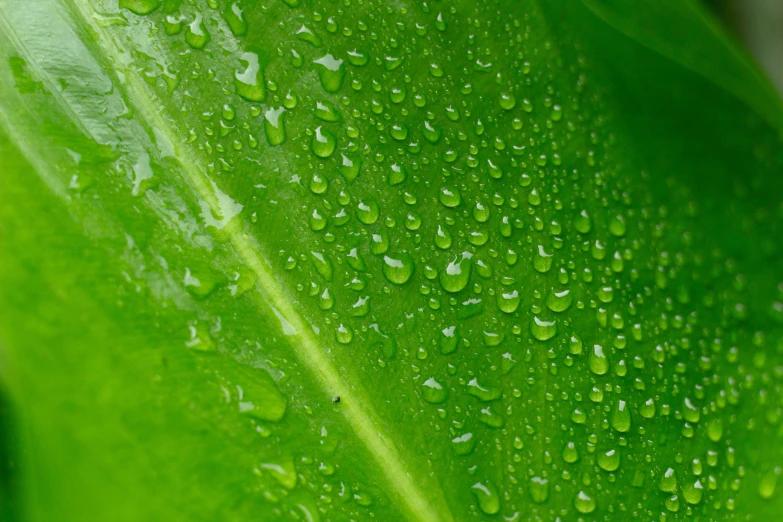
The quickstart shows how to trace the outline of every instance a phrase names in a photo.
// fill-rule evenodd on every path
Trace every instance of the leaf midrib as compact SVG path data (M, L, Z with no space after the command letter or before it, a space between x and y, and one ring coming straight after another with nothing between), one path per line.
M269 265L262 256L260 246L254 238L245 232L247 228L242 216L238 214L223 229L237 257L256 277L256 298L261 309L268 306L281 320L281 333L285 336L283 320L296 330L289 343L299 360L315 378L327 396L341 395L340 409L347 422L375 461L379 476L391 492L390 496L411 521L434 522L448 522L453 520L441 492L426 490L421 486L429 481L415 475L408 467L385 429L383 424L367 400L362 400L366 394L355 379L346 379L344 370L338 371L335 365L324 354L324 341L316 338L311 328L297 311L289 294L277 281ZM183 144L172 126L155 107L152 95L140 76L134 70L127 70L124 84L115 80L114 84L132 104L147 125L166 135L172 145L185 179L199 197L206 201L213 213L219 214L219 205L210 180L199 165L199 152ZM95 42L84 42L92 52L102 55L101 63L122 63L120 50L105 30L95 23L89 6L82 0L60 0L76 24L88 28L97 38Z

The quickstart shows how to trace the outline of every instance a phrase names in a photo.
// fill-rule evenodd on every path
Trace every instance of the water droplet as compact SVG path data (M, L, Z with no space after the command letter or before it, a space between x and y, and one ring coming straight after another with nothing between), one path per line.
M692 484L687 484L683 487L682 494L684 500L688 503L694 505L698 504L701 502L703 495L703 487L700 481L698 480Z
M223 13L223 17L235 37L243 36L247 33L248 27L247 21L245 19L243 10L239 7L238 2L231 2L226 8Z
M625 221L623 217L618 215L610 220L609 226L609 230L611 234L617 237L621 237L625 235L626 231L626 226Z
M412 257L407 253L404 252L393 256L384 256L382 269L384 277L390 282L399 285L405 284L413 274L415 265Z
M237 94L246 100L256 102L264 101L266 97L266 89L263 72L259 64L259 59L257 54L249 52L245 52L240 57L241 61L246 62L247 66L243 72L236 71L234 81Z
M321 102L317 102L315 110L313 112L315 116L323 121L330 122L336 122L341 121L341 115L330 101L323 101Z
M574 442L569 441L565 446L562 453L562 456L565 462L570 463L574 463L579 459L579 455Z
M299 29L296 32L296 38L302 41L308 42L316 48L322 45L322 38L315 33L305 25L301 25Z
M594 344L588 359L588 365L590 370L597 375L603 375L608 371L609 363L607 358L604 353L602 345Z
M439 224L436 232L434 241L436 246L441 249L445 250L449 248L452 244L452 237L447 228L444 227Z
M694 423L698 423L700 419L700 412L699 408L694 405L689 398L686 397L684 400L683 416L687 422Z
M326 227L327 223L327 219L322 215L318 209L314 209L311 215L310 220L310 226L313 231L318 231L322 230Z
M576 355L581 354L583 349L583 344L580 338L573 334L569 340L569 353Z
M591 231L592 225L592 221L586 210L582 210L577 216L574 221L574 225L577 231L582 234L586 234Z
M566 289L558 292L553 290L548 294L546 303L548 308L554 312L562 312L568 309L572 303L572 296L570 290Z
M366 65L369 61L369 56L365 53L361 52L357 50L347 52L348 58L348 62L353 65L360 67Z
M383 231L378 232L370 235L371 243L370 250L373 255L381 255L387 252L389 247L389 239L387 234Z
M488 481L474 483L472 490L477 499L481 511L486 514L491 515L497 514L500 509L500 497L495 487Z
M456 326L451 326L441 330L442 335L440 341L440 350L442 354L448 354L452 353L456 350L459 339L459 337L456 331Z
M314 61L318 66L318 71L322 87L328 92L335 93L339 91L342 85L345 75L345 68L342 60L334 58L332 54L328 54Z
M661 478L659 482L659 490L670 493L676 493L676 482L677 484L675 473L672 468L668 468L664 473Z
M545 273L549 271L552 265L552 254L547 253L542 245L538 245L538 249L533 261L533 265L536 270L541 273Z
M612 449L605 452L599 452L597 456L597 463L601 469L606 470L604 471L612 472L618 469L620 464L620 454L616 449Z
M456 455L463 456L472 453L475 447L475 438L472 433L469 432L457 437L452 440L453 448Z
M492 428L498 429L503 427L505 423L504 417L500 414L494 411L490 405L480 410L479 421L488 426Z
M450 187L441 187L439 191L439 199L442 204L447 207L452 208L457 207L461 202L461 197L460 193L457 189Z
M630 429L631 421L630 411L626 401L618 400L617 407L613 410L611 421L613 428L619 432L624 433Z
M333 267L331 262L328 257L319 252L311 251L311 257L317 272L327 281L331 281L333 274Z
M448 396L448 390L441 385L435 378L431 377L422 384L422 395L425 401L433 404L437 404L445 402Z
M341 154L342 160L340 165L338 168L338 172L344 177L347 182L351 182L358 177L361 167L361 158L346 154Z
M394 164L390 166L391 171L388 180L389 184L393 186L398 185L405 181L407 177L407 172L403 166L398 164Z
M576 510L583 514L587 514L591 513L595 510L596 506L595 500L583 491L579 491L577 495L574 500L574 506Z
M119 0L119 7L127 9L138 15L147 15L159 7L161 3L161 0Z
M477 202L473 210L473 217L476 221L480 223L484 223L489 220L490 216L490 209L486 206L481 203L482 202Z
M285 109L281 107L277 109L271 108L264 113L264 129L267 140L270 146L274 146L282 144L285 140L286 136L284 122L284 117Z
M536 476L530 478L530 484L529 491L532 501L537 504L541 504L547 501L549 496L549 485L547 479Z
M545 341L552 338L556 335L557 327L555 321L546 321L541 319L537 316L533 316L533 320L530 324L530 329L533 337L540 341Z
M349 266L358 271L366 271L366 265L364 261L357 248L352 248L346 256L346 259Z
M361 223L368 225L374 224L379 217L380 213L379 205L373 200L359 201L356 211L356 216Z
M424 129L422 132L422 134L430 143L435 144L439 141L442 131L438 128L433 127L429 121L424 121Z
M400 87L392 87L389 92L390 101L393 103L398 104L404 101L406 96L407 92L405 85Z
M369 313L370 309L370 296L359 297L356 302L352 304L349 310L350 315L354 317L361 317L365 316Z
M501 396L501 389L491 386L484 387L479 384L477 378L473 378L468 384L468 393L482 401L487 402L495 400Z
M499 102L501 107L506 110L511 110L515 107L516 103L516 99L513 94L507 93L503 93L500 95Z
M655 401L651 398L644 402L639 408L639 412L641 416L647 419L654 417L655 413Z
M320 126L315 129L312 140L312 150L317 157L321 158L327 158L331 156L336 147L336 137L330 131Z
M723 423L722 419L718 418L711 421L708 426L707 431L708 436L712 442L716 443L720 441L723 435Z
M509 314L513 313L518 309L521 299L517 290L513 290L509 292L504 292L502 291L498 292L498 296L497 300L499 309L503 312Z
M348 344L352 341L353 337L353 331L351 327L341 323L336 329L336 333L335 337L338 343L343 344Z
M289 490L294 489L297 483L297 477L298 477L293 459L289 458L282 458L274 461L261 463L258 467L267 472L280 484L285 488Z
M392 124L389 128L389 132L391 137L397 141L401 141L405 140L408 136L408 129L406 126L398 124Z
M183 283L188 293L197 298L202 299L210 295L215 289L219 282L218 275L207 269L192 272L190 268L186 268L185 274L183 279Z
M329 310L333 307L335 301L333 296L330 292L329 289L325 289L319 298L319 305L320 309L324 311Z
M468 283L471 270L473 254L464 251L462 254L457 254L453 260L449 263L445 269L440 272L439 279L441 286L446 292L455 293L464 289Z
M778 478L781 473L781 468L776 466L762 475L758 485L758 494L764 499L771 499L775 494L776 487Z
M186 42L194 49L203 49L210 40L210 36L203 22L202 16L199 12L188 26L185 38Z

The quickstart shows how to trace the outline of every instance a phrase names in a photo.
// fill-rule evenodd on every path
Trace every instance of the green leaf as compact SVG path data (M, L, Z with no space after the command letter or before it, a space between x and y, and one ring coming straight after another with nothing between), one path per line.
M548 2L406 2L106 0L0 0L0 371L0 514L4 520L483 520L773 520L783 509L777 481L783 467L783 255L783 156L780 101L750 61L692 3Z

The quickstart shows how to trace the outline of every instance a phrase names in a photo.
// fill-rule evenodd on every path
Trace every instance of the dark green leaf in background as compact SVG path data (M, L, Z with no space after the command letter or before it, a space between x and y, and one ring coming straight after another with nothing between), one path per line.
M783 261L783 156L781 103L766 80L696 4L688 2L452 2L140 0L0 0L0 378L0 516L34 521L249 520L774 520L783 509L777 482L783 468Z

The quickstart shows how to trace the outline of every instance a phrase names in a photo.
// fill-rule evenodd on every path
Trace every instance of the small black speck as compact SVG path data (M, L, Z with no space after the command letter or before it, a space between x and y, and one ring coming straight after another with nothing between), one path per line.
M341 399L340 396L335 396L332 398L332 402L337 403L339 403Z

